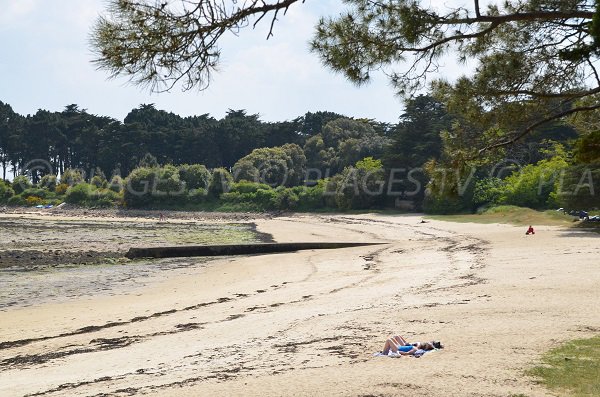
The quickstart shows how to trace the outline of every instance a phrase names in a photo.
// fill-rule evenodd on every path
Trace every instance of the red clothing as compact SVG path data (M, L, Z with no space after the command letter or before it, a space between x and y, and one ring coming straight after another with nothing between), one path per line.
M535 232L532 226L530 226L527 231L526 234L527 235L531 234L535 234Z

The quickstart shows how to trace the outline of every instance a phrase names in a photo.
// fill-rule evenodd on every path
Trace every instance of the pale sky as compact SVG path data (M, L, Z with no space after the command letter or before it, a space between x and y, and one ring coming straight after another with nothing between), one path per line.
M93 58L88 41L91 26L105 4L103 0L0 0L0 100L11 105L16 112L25 115L35 113L39 108L60 112L66 105L74 103L94 114L110 116L122 120L129 111L143 103L155 103L157 108L173 112L182 116L210 113L213 117L222 118L228 109L246 109L250 114L259 113L263 121L279 121L290 120L309 111L327 110L355 117L372 118L381 121L396 122L403 109L401 101L396 97L385 76L376 74L373 81L366 86L356 87L339 74L335 74L321 65L316 55L309 52L308 43L319 16L336 14L344 8L340 0L307 0L305 4L295 5L275 26L274 37L265 40L268 24L264 24L255 30L243 30L237 38L232 36L221 44L222 52L220 72L216 74L208 90L199 92L195 90L183 92L177 87L168 93L150 94L147 90L128 84L126 77L110 81L106 72L96 70L91 62Z

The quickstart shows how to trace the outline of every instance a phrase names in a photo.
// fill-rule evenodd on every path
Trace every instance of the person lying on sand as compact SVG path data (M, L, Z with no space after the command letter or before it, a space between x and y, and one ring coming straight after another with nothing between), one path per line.
M422 342L410 343L405 340L402 336L397 335L393 336L386 340L382 354L387 355L391 351L398 354L403 355L412 355L419 350L425 350L425 351L444 348L443 347L440 341Z

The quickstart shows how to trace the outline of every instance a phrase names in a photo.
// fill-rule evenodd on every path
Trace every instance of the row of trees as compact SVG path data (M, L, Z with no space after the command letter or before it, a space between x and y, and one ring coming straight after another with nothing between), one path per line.
M132 111L123 122L91 115L72 104L59 114L39 110L34 116L21 117L3 104L0 128L0 145L3 164L25 172L10 185L5 183L0 199L15 204L31 204L63 199L88 205L123 204L136 207L197 204L207 197L237 204L249 202L257 208L295 208L299 201L310 198L310 208L326 207L343 209L394 206L397 199L410 200L415 208L435 212L473 211L484 205L511 204L542 208L563 203L570 206L594 206L593 188L597 170L590 173L591 190L575 188L581 179L581 169L593 169L598 160L598 130L593 120L578 118L569 125L556 123L536 131L527 140L474 161L467 158L482 134L481 127L462 117L450 114L445 106L428 95L409 100L397 126L346 118L330 112L309 113L290 122L266 123L241 111L230 111L224 119L216 120L206 116L183 118L145 104ZM573 185L577 197L561 195L561 185L543 181L550 174ZM252 192L227 191L233 182L259 184ZM36 154L46 167L19 169L17 165L30 163ZM266 203L257 198L277 195ZM209 139L206 147L199 136Z
M143 105L131 111L122 122L109 117L93 115L75 105L69 105L61 112L52 112L40 109L33 115L22 116L13 111L10 105L0 102L0 164L4 170L2 177L6 179L11 168L15 176L24 171L30 172L35 183L47 172L59 174L68 168L92 170L98 167L108 176L116 172L126 175L132 171L146 153L151 153L162 164L202 163L209 167L231 167L241 158L257 148L278 146L291 143L303 146L308 138L320 134L323 124L344 116L330 112L308 113L291 121L275 122L262 122L257 115L250 115L242 110L230 110L223 119L218 120L207 114L190 117L181 117L175 114L157 109L152 105ZM388 124L369 121L370 127L379 134L387 134L391 128Z

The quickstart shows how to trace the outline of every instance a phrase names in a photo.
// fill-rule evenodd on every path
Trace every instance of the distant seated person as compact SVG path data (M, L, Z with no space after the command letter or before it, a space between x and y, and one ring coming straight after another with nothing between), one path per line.
M532 226L530 225L527 231L526 230L526 235L535 234L535 232Z
M382 354L387 356L390 351L397 354L402 355L414 355L417 351L421 350L426 351L444 348L440 341L422 342L410 343L405 340L402 336L397 335L386 340Z

